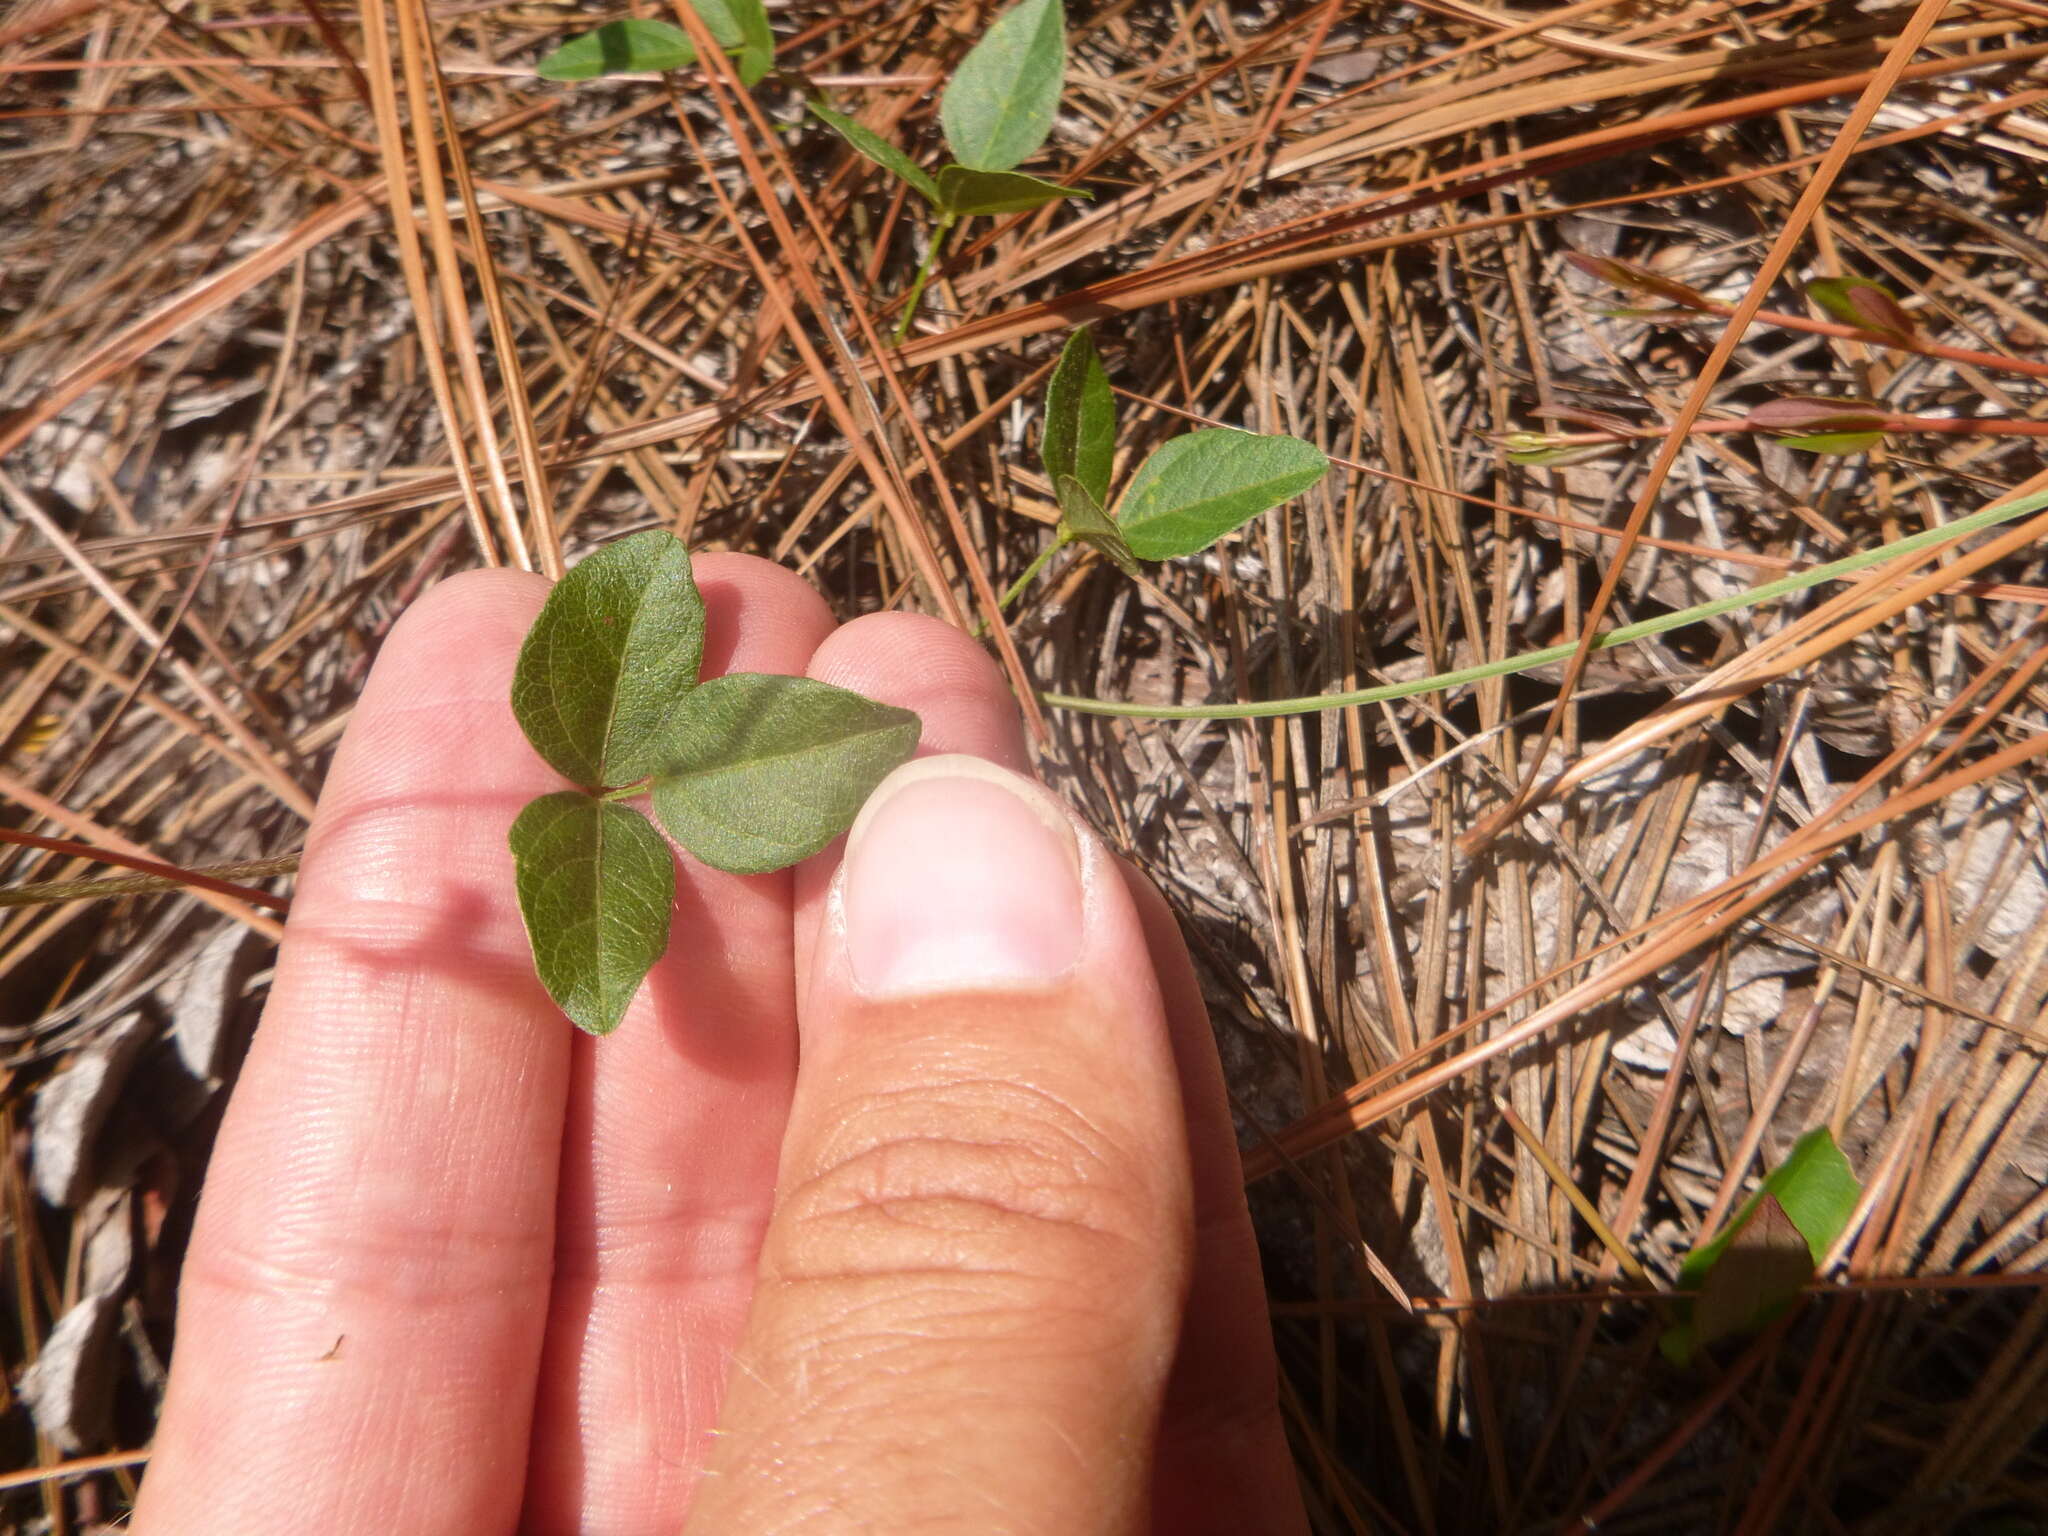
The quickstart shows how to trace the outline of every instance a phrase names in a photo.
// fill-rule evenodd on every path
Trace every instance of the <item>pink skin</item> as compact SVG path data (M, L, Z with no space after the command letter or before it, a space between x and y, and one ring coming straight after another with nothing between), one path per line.
M537 577L495 571L453 578L419 601L386 642L324 790L270 1003L222 1130L187 1265L170 1393L134 1528L148 1535L256 1531L676 1532L711 1452L733 1351L746 1323L797 1076L799 1018L839 849L770 877L725 876L684 858L672 945L617 1035L596 1042L571 1030L532 978L504 833L526 799L562 786L522 740L505 702L513 657L547 589ZM1194 979L1169 913L1141 878L1123 871L1134 918L1119 965L1156 972L1179 1114L1157 1156L1188 1159L1193 1209L1192 1281L1153 1461L1152 1528L1179 1533L1299 1529L1301 1515L1277 1422L1262 1293L1221 1083ZM835 628L820 599L794 575L749 557L711 554L696 561L709 616L706 669L806 673L918 711L926 723L920 753L966 753L1022 769L1024 748L1000 675L971 641L933 620L885 614Z

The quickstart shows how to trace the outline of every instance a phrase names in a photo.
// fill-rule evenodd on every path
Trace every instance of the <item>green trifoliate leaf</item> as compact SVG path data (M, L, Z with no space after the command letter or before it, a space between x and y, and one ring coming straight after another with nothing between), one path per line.
M980 171L1007 171L1035 152L1049 135L1061 93L1065 63L1064 16L1060 0L1023 0L1001 16L964 59L941 98L941 122L948 145L963 166Z
M1092 199L1092 193L1013 171L980 171L959 164L942 167L937 180L939 207L957 217L982 216L1026 211L1067 198Z
M651 530L613 543L584 559L557 584L525 639L515 671L511 704L526 736L541 756L573 783L593 788L630 784L661 767L667 725L680 700L695 685L703 647L704 615L684 545L663 530Z
M893 144L847 116L814 102L808 109L863 156L910 185L934 208L942 206L938 184Z
M1314 445L1286 435L1262 435L1225 428L1200 429L1165 443L1141 466L1121 500L1116 520L1132 553L1144 560L1161 560L1197 553L1258 514L1293 498L1320 480L1329 467L1327 457Z
M1116 417L1114 397L1089 327L1084 325L1069 336L1047 384L1041 460L1055 487L1060 475L1072 475L1088 492L1098 506L1107 502L1113 463Z
M922 726L916 715L810 679L758 674L734 674L708 681L685 696L672 724L667 762L653 784L653 808L671 835L703 863L740 874L777 870L817 852L847 828L876 784L914 751Z
M515 863L519 902L539 978L560 1007L578 1027L600 1036L616 1028L647 972L666 948L674 896L674 863L669 847L639 813L568 790L529 802L511 828L509 840Z
M1134 578L1139 574L1138 564L1120 529L1102 508L1090 490L1072 475L1057 474L1053 477L1056 495L1062 511L1061 533L1064 541L1084 542L1098 549L1125 574Z

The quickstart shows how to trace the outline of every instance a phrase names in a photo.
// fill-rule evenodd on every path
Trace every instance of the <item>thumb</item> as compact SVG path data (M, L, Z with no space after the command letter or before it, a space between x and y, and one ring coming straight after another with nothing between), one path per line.
M1139 916L1111 855L1037 785L975 757L914 761L884 780L855 825L827 902L800 1017L802 1058L750 1320L732 1372L718 1446L696 1499L692 1532L966 1531L1132 1534L1144 1530L1152 1445L1187 1284L1192 1249L1187 1134L1163 1011Z

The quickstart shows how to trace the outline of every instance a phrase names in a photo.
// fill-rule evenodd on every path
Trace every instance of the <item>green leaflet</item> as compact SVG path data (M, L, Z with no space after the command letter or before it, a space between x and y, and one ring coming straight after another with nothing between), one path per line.
M1876 431L1817 433L1777 438L1778 446L1819 454L1845 456L1865 452L1882 441L1884 433Z
M685 67L698 59L694 45L685 30L663 21L633 17L611 22L563 44L539 63L536 71L545 78L563 81L585 80L621 73L656 73ZM735 54L736 70L743 84L752 87L773 67L774 40L761 0L691 0L691 6L720 45Z
M555 586L521 648L512 689L512 707L531 744L563 776L587 789L626 785L657 771L670 713L696 681L703 647L704 611L684 546L666 531L651 530L613 543L584 559Z
M779 869L821 850L846 828L877 783L913 752L922 726L916 715L810 679L740 673L708 681L687 695L672 722L666 765L653 782L654 811L672 836L700 860L726 870L751 874Z
M573 790L536 798L525 807L510 830L520 908L534 956L536 972L554 1000L578 1027L598 1036L615 1030L648 970L666 949L674 896L674 864L669 848L640 814Z
M937 182L939 207L956 217L979 216L1026 211L1067 198L1092 198L1092 194L1082 189L1072 188L1014 171L980 171L961 165L947 165L940 170Z
M1291 499L1319 481L1329 468L1326 456L1312 444L1285 435L1266 435L1210 427L1171 440L1154 452L1133 478L1121 500L1116 520L1132 553L1144 560L1163 560L1201 551L1257 514Z
M1766 1192L1775 1197L1807 1241L1814 1263L1823 1259L1851 1217L1863 1190L1827 1127L1819 1127L1802 1137L1783 1161L1740 1208L1723 1233L1690 1253L1680 1269L1678 1284L1681 1289L1696 1288Z
M1064 14L1060 0L1023 0L1000 17L964 59L941 97L941 122L947 142L961 165L979 171L1007 171L1035 152L1049 135L1061 92L1065 63Z
M734 55L735 71L743 86L751 88L770 72L774 65L775 41L762 0L691 0L692 5L714 36Z
M639 18L628 18L609 23L563 44L540 61L536 70L542 77L560 81L579 81L620 73L662 72L684 67L696 61L695 47L686 32L670 23Z
M894 145L852 119L813 101L808 109L863 156L913 187L934 209L942 205L939 185Z
M1107 503L1113 465L1116 412L1114 396L1088 326L1083 325L1069 337L1049 379L1045 399L1045 418L1040 454L1046 472L1056 485L1060 475L1072 475L1100 506Z
M1139 574L1138 564L1121 531L1103 510L1089 489L1071 474L1054 475L1055 492L1062 510L1062 533L1066 539L1087 543L1097 548L1125 574L1134 578Z
M1828 1129L1824 1126L1807 1133L1714 1239L1691 1251L1677 1275L1680 1290L1700 1292L1697 1301L1681 1307L1679 1322L1660 1337L1660 1348L1675 1364L1688 1364L1699 1346L1712 1341L1709 1325L1732 1333L1768 1320L1777 1301L1789 1302L1840 1237L1861 1198L1862 1188ZM1804 1275L1793 1283L1790 1247L1771 1215L1757 1228L1754 1220L1769 1201L1804 1241ZM1715 1270L1729 1260L1736 1263L1736 1273L1716 1284Z

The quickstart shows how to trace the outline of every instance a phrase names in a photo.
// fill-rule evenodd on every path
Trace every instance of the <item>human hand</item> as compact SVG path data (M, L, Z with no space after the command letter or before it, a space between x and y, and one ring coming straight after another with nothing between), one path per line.
M696 558L708 619L704 670L804 673L919 712L924 756L883 783L847 843L781 874L742 878L682 860L672 942L618 1033L599 1042L572 1030L536 982L514 900L506 829L528 797L560 786L522 739L505 700L515 653L548 588L538 577L491 571L446 581L408 612L383 649L324 788L268 1007L222 1126L185 1268L171 1383L134 1527L143 1534L378 1531L619 1533L697 1531L1297 1532L1305 1523L1279 1426L1263 1296L1219 1071L1187 955L1161 899L1038 789L984 763L1021 771L1025 749L1001 677L970 640L931 619L880 614L840 627L798 577L745 555Z

